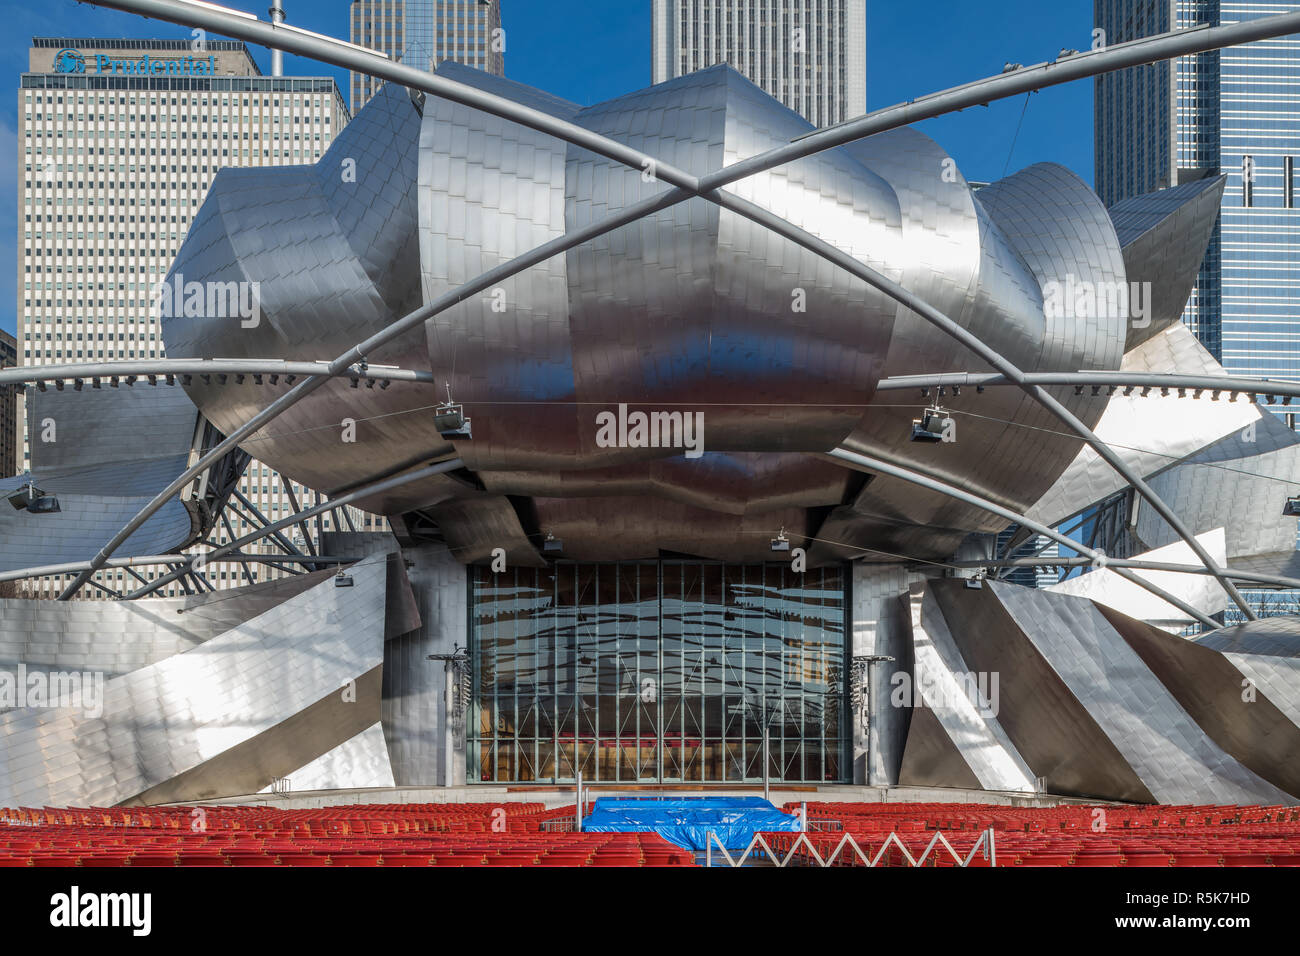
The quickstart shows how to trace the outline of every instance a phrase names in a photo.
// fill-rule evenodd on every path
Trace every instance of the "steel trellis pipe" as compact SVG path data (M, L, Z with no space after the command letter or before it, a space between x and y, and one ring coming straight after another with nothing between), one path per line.
M366 354L473 295L487 290L512 276L563 252L690 197L684 190L671 189L633 204L620 212L556 238L489 270L470 282L439 297L433 302L410 313L349 350L329 364L328 374L311 377L295 385L216 446L161 492L106 544L90 563L90 568L80 574L59 596L58 600L68 600L129 537L192 479L247 437L319 388L334 374L363 359Z
M908 308L968 348L1013 381L1084 440L1151 505L1213 574L1249 621L1256 617L1234 584L1224 576L1210 555L1159 496L1104 442L1076 416L1042 388L1023 381L1024 372L973 334L911 292L842 251L747 200L723 192L714 194L721 205L808 249L849 272Z
M1109 389L1155 388L1265 395L1300 397L1300 383L1264 378L1236 376L1212 376L1177 373L1089 372L1045 372L1025 373L1023 378L1026 383L1045 386L1102 387ZM1016 382L999 373L948 372L942 373L895 376L882 380L877 386L877 391L894 391L930 388L1017 386Z
M314 516L370 495L382 493L415 481L464 468L464 462L457 457L398 476L373 483L279 520L202 555L186 556L182 567L157 579L151 584L128 595L128 600L144 596L185 574L194 563L201 558L204 565L223 560L225 555L255 541L298 523L304 523ZM313 563L315 559L304 555L305 563Z
M434 74L395 62L384 55L353 44L309 32L283 24L275 25L227 11L216 5L199 6L170 0L86 0L94 5L113 8L187 26L203 28L255 44L331 63L479 110L562 139L694 194L702 191L698 178L668 163L653 158L622 143L542 111Z
M313 375L351 376L364 380L435 384L434 374L428 371L372 366L366 368L350 367L338 373L329 373L329 362L302 362L262 359L162 359L158 360L129 360L109 362L26 366L0 369L0 386L56 381L66 381L214 375L307 377Z
M192 26L207 26L235 37L317 58L441 96L529 126L647 172L690 193L701 194L758 222L750 203L713 193L716 187L883 130L1025 92L1136 65L1300 31L1300 14L1288 14L1224 26L1168 33L1006 75L982 80L871 114L752 157L698 180L587 130L504 99L391 62L384 57L332 39L294 31L285 39L285 30L217 10L202 9L168 0L91 0L96 3ZM1213 573L1218 567L1163 502L1073 415L1039 387L1027 384L1010 362L987 359L1080 435L1145 497ZM767 213L765 225L840 265L849 256L828 256L829 245L803 234L813 245L796 235L802 231ZM939 312L911 307L978 352L1000 357ZM1216 577L1249 619L1255 617L1233 584L1217 572ZM906 305L891 290L851 270Z
M348 563L358 559L351 557L318 557L282 555L258 555L232 554L223 556L221 560L231 563L241 563L248 562L274 565L316 563ZM195 556L179 553L177 554L149 555L126 558L112 558L97 570L125 569L144 583L144 579L133 573L133 568L163 565L167 566L183 564ZM0 572L0 583L70 574L85 570L91 565L89 561L32 567Z
M1300 13L1289 13L1215 27L1204 26L1156 35L978 80L877 111L846 122L809 133L791 143L750 157L700 178L701 190L715 189L778 166L883 131L1033 91L1136 66L1300 32Z
M962 569L1001 568L1085 567L1095 563L1091 558L1056 558L1029 557L1009 559L992 559L988 561L963 561L947 562L948 566ZM1204 575L1211 575L1210 571L1202 566L1149 561L1141 559L1124 559L1107 557L1105 566L1109 568L1119 567L1143 570ZM1300 589L1300 579L1225 568L1224 573L1232 579L1248 583L1255 583L1283 588ZM1070 547L1077 550L1078 542L1073 542Z
M636 168L693 193L702 194L763 171L883 131L1025 93L1139 65L1300 32L1300 13L1291 13L1220 26L1178 30L1072 56L1009 73L988 77L870 113L845 123L815 131L791 143L769 150L698 178L591 131L514 102L389 60L386 56L335 39L234 14L210 5L199 6L171 0L84 0L89 3L189 26L206 28L259 45L290 52L418 89L525 125Z
M1020 524L1084 554L1099 565L1110 566L1109 558L1049 528L998 504L909 468L875 457L837 447L828 456L855 466L895 477L983 509ZM1216 629L1221 625L1181 599L1135 574L1129 568L1115 568L1115 573L1144 589L1182 611L1207 627Z

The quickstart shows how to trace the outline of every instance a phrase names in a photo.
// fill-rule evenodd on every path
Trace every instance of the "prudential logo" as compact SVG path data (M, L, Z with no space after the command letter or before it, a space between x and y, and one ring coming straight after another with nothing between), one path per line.
M64 48L55 55L53 66L54 72L64 74L79 74L85 72L86 66L84 57L79 51L69 48Z

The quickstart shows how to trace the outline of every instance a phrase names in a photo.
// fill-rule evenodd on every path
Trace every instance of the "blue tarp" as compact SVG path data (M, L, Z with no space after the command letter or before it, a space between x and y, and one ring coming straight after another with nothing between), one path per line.
M704 851L708 832L712 830L727 849L743 849L749 845L755 832L800 831L800 824L797 817L783 813L768 801L755 797L703 797L699 798L600 798L596 800L592 813L583 820L583 830L589 832L656 832L670 842L687 849Z

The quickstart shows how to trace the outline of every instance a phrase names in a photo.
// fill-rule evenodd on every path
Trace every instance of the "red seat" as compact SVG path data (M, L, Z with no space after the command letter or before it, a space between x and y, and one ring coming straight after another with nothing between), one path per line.
M1030 853L1019 857L1016 862L1017 865L1031 867L1055 867L1066 866L1070 864L1070 855L1065 853Z

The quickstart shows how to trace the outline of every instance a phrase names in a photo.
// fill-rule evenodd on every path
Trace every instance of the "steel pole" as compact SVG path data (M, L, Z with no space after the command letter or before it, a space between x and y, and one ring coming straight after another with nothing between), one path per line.
M765 723L764 731L763 750L764 776L764 799L770 801L770 762L769 739L769 730Z
M283 52L278 48L272 47L272 77L283 77ZM280 0L272 0L272 4L268 12L273 25L278 25L284 22L285 14Z
M248 376L280 376L295 378L319 375L347 376L369 381L435 384L433 372L384 366L350 367L332 374L329 361L295 361L267 359L183 359L131 360L16 367L0 369L0 385L20 385L29 383L107 379L127 380L127 385L140 378L167 378L221 375Z
M1063 58L968 83L887 108L802 136L788 145L764 152L701 178L701 189L715 189L777 166L890 129L1026 93L1135 66L1164 61L1187 55L1300 32L1300 13L1289 13L1227 25L1178 30Z
M564 140L694 194L701 192L697 177L617 141L560 118L505 98L389 59L385 55L348 42L283 25L277 26L213 5L199 6L174 0L88 0L95 5L117 9L175 23L205 28L233 38L319 60L428 93L499 117Z
M865 676L863 726L865 739L865 759L866 763L864 776L867 786L872 786L872 759L871 732L873 728L871 691L873 674L872 669L875 661L868 659Z
M200 459L136 514L89 563L90 570L79 575L59 596L59 600L68 600L139 527L161 508L191 480L249 436L309 395L329 379L325 376L339 373L383 345L470 297L561 253L674 204L689 195L675 188L635 203L618 213L549 241L482 274L476 279L440 296L433 302L412 312L347 351L329 364L326 375L313 376L301 382L256 415Z
M901 285L839 249L752 202L725 192L709 194L720 205L811 251L855 276L909 309L1018 383L1027 394L1050 412L1092 448L1118 474L1141 495L1211 572L1249 621L1257 617L1233 583L1225 577L1215 561L1168 505L1104 442L1080 419L1041 387L1026 383L1021 369L978 337Z
M418 480L457 470L465 465L460 459L451 459L389 479L364 486L337 498L330 502L323 503L298 514L291 515L256 530L241 538L218 547L202 556L206 564L222 560L227 553L237 550L246 544L275 533L297 522L305 520L341 504L345 505L373 494L379 494ZM172 574L155 580L149 587L132 592L131 598L144 596L172 580ZM186 566L173 573L181 575L198 556L186 558ZM304 563L313 563L309 556L300 556L306 559Z
M893 476L983 509L1052 539L1086 555L1099 563L1110 560L1094 550L1010 509L924 474L878 457L838 448L829 453L830 457L854 464L861 468ZM1209 628L1216 629L1221 626L1197 609L1159 587L1139 577L1129 570L1123 567L1114 569L1116 573L1169 603Z

